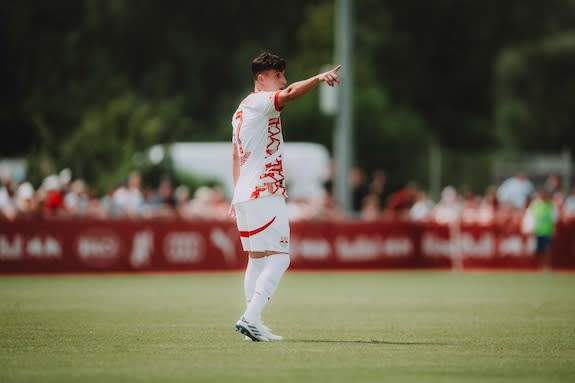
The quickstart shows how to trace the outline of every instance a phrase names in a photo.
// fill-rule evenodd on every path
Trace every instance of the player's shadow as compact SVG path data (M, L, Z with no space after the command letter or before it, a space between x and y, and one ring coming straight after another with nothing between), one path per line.
M291 339L285 341L290 342L313 343L335 343L366 344L372 344L395 345L409 345L407 346L416 345L445 345L445 343L431 342L415 342L397 341L375 340L377 339L365 340L341 340L319 339Z

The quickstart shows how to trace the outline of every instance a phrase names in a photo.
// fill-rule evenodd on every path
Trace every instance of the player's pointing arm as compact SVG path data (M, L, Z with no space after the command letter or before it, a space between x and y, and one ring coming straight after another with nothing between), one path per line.
M340 83L340 80L337 73L341 68L341 64L331 70L319 74L308 79L296 82L290 85L286 88L280 91L278 98L279 106L282 107L289 102L299 98L306 94L322 82L325 82L328 86L333 86Z

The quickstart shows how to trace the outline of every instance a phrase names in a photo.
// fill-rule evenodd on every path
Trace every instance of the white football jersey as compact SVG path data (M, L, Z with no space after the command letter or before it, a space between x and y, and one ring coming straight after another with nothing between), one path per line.
M279 105L278 101L279 91L275 92L260 92L252 93L241 102L232 119L234 147L240 160L240 172L234 192L232 203L240 202L272 195L278 195L286 197L286 192L282 159L283 141Z

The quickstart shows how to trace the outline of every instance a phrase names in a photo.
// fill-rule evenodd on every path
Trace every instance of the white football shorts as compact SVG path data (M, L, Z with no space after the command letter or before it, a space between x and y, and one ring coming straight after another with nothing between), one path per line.
M249 252L277 251L279 253L289 253L290 233L288 214L285 199L281 196L274 195L237 203L234 205L236 217L236 221L239 232L243 250Z

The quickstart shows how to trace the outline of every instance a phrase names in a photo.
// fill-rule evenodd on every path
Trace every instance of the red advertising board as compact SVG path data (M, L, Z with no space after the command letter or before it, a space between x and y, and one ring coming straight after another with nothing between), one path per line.
M24 220L14 222L0 221L0 272L148 271L235 270L243 269L247 258L241 248L236 227L233 222L161 220L157 221L104 220L59 220L41 221ZM498 268L531 269L539 265L533 254L535 240L510 227L467 225L441 225L432 223L343 221L339 222L293 222L291 229L291 269L381 269L404 268ZM575 222L559 224L552 247L552 265L557 268L575 269Z

